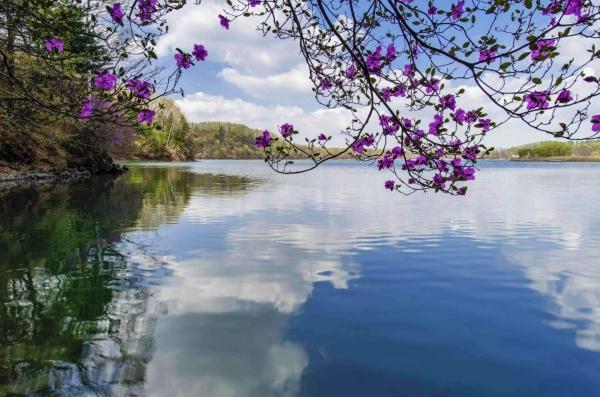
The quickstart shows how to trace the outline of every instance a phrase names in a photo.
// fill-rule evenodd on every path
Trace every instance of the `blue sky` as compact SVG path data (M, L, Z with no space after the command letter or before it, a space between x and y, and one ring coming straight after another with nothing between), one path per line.
M174 64L173 56L176 46L191 52L194 43L202 43L209 52L208 59L185 71L181 83L186 97L177 97L177 103L191 121L229 121L242 123L254 128L276 130L278 125L288 122L292 123L306 136L315 137L322 132L333 136L349 122L349 113L340 109L324 109L314 100L304 60L300 55L297 43L262 36L256 29L256 20L245 18L233 22L229 31L219 26L218 14L222 12L223 2L215 0L204 0L199 7L192 2L169 16L170 32L160 39L157 49L161 64ZM489 135L486 141L489 146L506 147L550 139L547 135L532 131L518 122L512 121ZM469 103L484 104L485 98L476 88L467 86L467 94L463 100ZM500 119L503 113L492 111L490 115L492 119ZM333 144L341 144L344 140L334 139Z

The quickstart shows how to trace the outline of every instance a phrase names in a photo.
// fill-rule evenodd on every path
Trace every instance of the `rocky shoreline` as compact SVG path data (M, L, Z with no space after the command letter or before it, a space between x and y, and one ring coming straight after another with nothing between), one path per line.
M93 175L113 175L118 176L128 171L127 166L121 166L112 162L109 166L102 167L94 166L82 166L74 168L59 168L37 169L13 170L5 170L0 172L0 183L37 182L49 182L58 181L63 182L87 178Z

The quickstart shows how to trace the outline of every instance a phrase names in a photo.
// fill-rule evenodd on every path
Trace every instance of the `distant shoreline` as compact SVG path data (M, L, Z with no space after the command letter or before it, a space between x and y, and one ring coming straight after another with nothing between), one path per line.
M507 159L507 160L519 162L600 162L600 157L574 156L554 156L552 157L535 157L513 158Z

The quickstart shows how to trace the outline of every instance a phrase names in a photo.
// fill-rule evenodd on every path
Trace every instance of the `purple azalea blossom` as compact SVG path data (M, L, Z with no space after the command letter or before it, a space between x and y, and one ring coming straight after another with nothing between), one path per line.
M466 120L466 112L462 108L458 108L460 109L457 109L453 116L454 116L454 120L460 125L464 125L463 124Z
M147 24L151 22L153 14L157 11L156 3L157 5L157 0L138 0L138 7L139 11L138 15L143 24Z
M437 8L435 6L431 5L428 9L428 15L433 16L437 13Z
M536 91L529 94L524 97L524 99L527 104L527 110L542 109L547 109L549 106L548 101L549 97L549 93L547 91L545 92Z
M383 129L384 136L385 135L391 135L398 131L399 130L399 126L394 119L395 118L385 115L381 115L379 119L380 121L380 125Z
M385 168L387 169L391 168L394 164L394 162L393 158L387 155L382 158L378 160L377 164L378 170L381 170Z
M386 57L385 55L386 61L391 62L396 58L397 54L396 48L395 47L393 43L392 43L387 47L386 52Z
M44 40L44 44L47 51L47 52L51 53L54 52L58 53L62 53L64 49L64 44L62 40L56 37L51 37L53 38L48 38Z
M93 109L93 105L91 101L88 100L83 104L81 108L79 117L82 119L88 119L91 117Z
M439 86L439 80L434 78L430 79L432 80L426 81L422 84L426 86L425 90L427 94L431 94L438 91L440 87Z
M458 167L462 167L462 160L460 158L456 157L450 162L452 166L456 168Z
M261 4L262 0L249 0L249 4L251 7L255 7Z
M582 16L582 12L583 2L582 0L568 0L566 5L564 14L567 15L574 15L578 17L579 20Z
M444 189L445 187L445 178L440 174L438 173L433 176L434 186L439 189Z
M228 29L229 29L230 20L226 17L220 14L218 15L220 23L220 24L223 28Z
M598 115L596 115L592 116L591 120L592 126L592 131L596 132L600 132L600 114Z
M255 146L258 148L266 148L270 146L271 144L271 133L267 130L265 130L260 136L256 138L255 142Z
M120 3L116 3L111 7L112 6L107 6L108 11L114 23L122 24L123 16L124 18L124 13L122 9L122 5Z
M450 94L443 96L440 100L440 104L442 108L442 109L446 109L455 110L456 104L455 96L451 94Z
M333 86L333 82L332 84L330 77L326 77L320 81L319 86L320 90L322 91L326 91L330 90Z
M117 76L107 71L103 72L95 76L93 81L94 87L99 88L106 90L111 90L115 88L117 80Z
M293 125L289 123L286 123L280 126L280 132L283 138L287 138L293 134L294 130L294 129Z
M426 165L427 163L427 157L423 155L419 155L415 161L415 164L418 165Z
M394 159L404 155L404 149L399 146L395 146L391 151L392 156Z
M567 103L573 100L573 98L570 91L567 89L563 89L558 95L556 101L562 103Z
M469 111L468 113L467 111L466 122L470 124L475 122L476 121L477 121L478 116L476 111Z
M152 123L156 113L154 110L148 109L143 109L142 111L141 109L137 116L137 121L141 123L145 123L149 125Z
M321 141L326 141L328 140L327 136L323 133L322 133L318 136L318 140Z
M475 161L477 159L477 155L479 151L479 146L477 145L473 145L475 146L466 147L463 152L463 157L471 161Z
M146 99L150 98L154 91L154 88L151 82L144 81L137 79L131 79L126 82L126 87L139 98Z
M438 114L434 115L433 121L429 123L429 134L433 135L437 135L439 129L443 123L443 119L442 115Z
M190 54L182 53L176 53L174 57L175 58L177 67L186 69L191 67L192 66L192 62Z
M482 62L491 63L493 59L497 56L497 51L492 49L485 49L481 51L480 52L479 57L479 61Z
M346 76L351 79L356 75L356 69L354 65L350 65L347 70L346 72Z
M382 57L381 53L382 49L381 45L378 45L373 53L368 54L365 61L368 71L377 74L380 72L382 65L381 59Z
M353 143L352 147L355 152L359 153L363 153L366 147L373 145L375 140L373 135L371 134L367 134L362 138L357 140Z
M478 126L483 130L481 131L487 132L490 130L491 126L491 120L487 118L479 118L477 126Z
M451 6L451 17L453 21L455 21L461 18L464 12L464 0L461 0Z
M555 39L543 39L539 40L533 44L534 48L531 52L530 56L532 60L537 61L542 60L549 56L552 50L555 45Z
M204 46L201 44L196 44L195 43L194 48L192 53L197 61L204 61L208 55L208 53Z
M390 189L388 190L393 191L395 187L395 182L391 180L387 180L384 185L385 187L385 189Z
M405 66L404 64L403 74L407 77L411 78L415 76L415 71L414 66L410 64L406 64Z

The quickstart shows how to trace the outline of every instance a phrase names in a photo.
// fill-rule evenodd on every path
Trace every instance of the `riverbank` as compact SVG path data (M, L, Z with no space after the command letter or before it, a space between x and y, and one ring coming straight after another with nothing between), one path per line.
M37 182L67 181L87 178L93 175L120 175L128 171L128 167L117 164L111 161L106 163L66 168L48 167L36 165L36 166L20 166L0 164L0 183Z
M553 156L551 157L532 157L512 158L508 159L511 161L526 162L600 162L600 157L594 156Z

